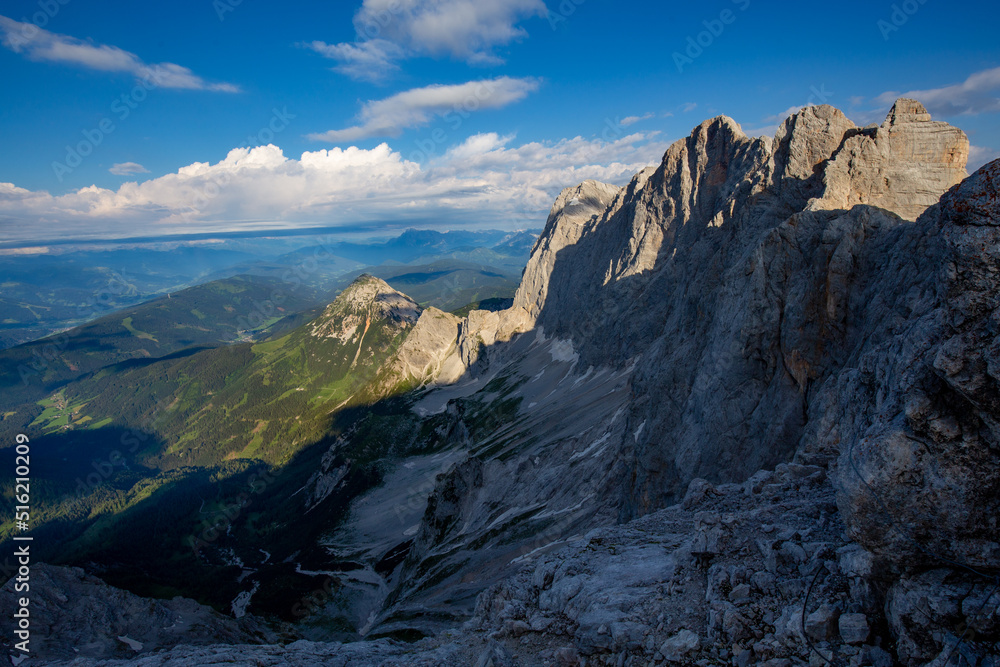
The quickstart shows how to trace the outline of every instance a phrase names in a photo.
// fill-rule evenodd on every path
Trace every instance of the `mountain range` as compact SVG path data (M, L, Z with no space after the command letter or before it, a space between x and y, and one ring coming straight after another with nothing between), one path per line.
M508 308L450 313L404 294L408 274L359 276L320 312L292 319L271 315L258 335L233 343L224 318L209 318L222 330L184 337L137 319L94 336L78 360L60 349L36 386L12 375L30 353L19 347L2 353L8 393L0 426L5 443L19 430L31 433L43 506L34 531L50 600L35 619L54 630L39 647L41 656L75 665L331 664L376 665L904 664L995 664L1000 651L1000 468L999 464L1000 160L967 176L968 138L912 100L899 99L882 124L859 127L833 106L807 107L787 118L774 137L750 138L727 116L706 120L623 187L587 181L558 195ZM136 596L194 598L159 604L155 623L126 621ZM15 607L10 581L0 593L3 614ZM192 617L199 631L164 632ZM109 626L79 620L93 615L95 601Z
M56 332L64 331L118 311L209 282L241 276L262 277L317 291L317 305L323 305L361 273L372 272L392 280L395 275L409 274L407 285L417 299L451 311L477 300L512 297L537 232L505 232L492 230L443 232L409 229L394 237L349 242L334 234L293 237L203 239L184 242L152 239L145 243L94 246L80 244L19 250L0 247L0 275L4 276L0 298L0 350L37 340ZM403 264L412 267L409 272L400 269Z

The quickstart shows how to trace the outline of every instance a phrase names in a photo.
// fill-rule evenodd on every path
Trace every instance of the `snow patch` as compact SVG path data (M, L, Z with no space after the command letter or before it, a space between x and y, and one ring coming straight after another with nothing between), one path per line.
M579 359L579 355L575 352L572 340L568 339L556 339L551 342L550 351L553 361L576 363Z
M250 603L253 596L259 588L261 582L255 582L253 588L249 591L244 591L237 595L232 604L232 612L235 618L239 619L246 615L246 610Z
M611 433L607 433L603 436L594 442L583 451L575 453L569 460L572 461L580 459L584 457L608 441L611 437Z
M141 651L143 647L142 643L130 638L131 637L125 636L118 636L117 639L122 642L128 645L132 650L137 651Z
M639 426L634 433L634 437L636 442L638 442L640 436L643 431L646 424L645 419Z

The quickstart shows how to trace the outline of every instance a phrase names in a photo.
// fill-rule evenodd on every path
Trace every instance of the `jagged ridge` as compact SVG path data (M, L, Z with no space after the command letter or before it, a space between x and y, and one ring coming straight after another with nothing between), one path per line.
M437 483L402 561L386 580L393 586L366 631L433 630L469 615L478 593L528 563L539 562L532 579L509 579L482 598L477 621L484 630L499 628L501 637L531 632L548 643L550 658L571 661L582 651L599 665L679 651L682 659L808 660L804 631L818 641L857 635L840 654L844 660L892 661L874 642L890 625L900 661L917 665L949 650L917 616L912 591L953 605L958 583L931 589L955 573L902 575L904 568L941 566L937 554L981 568L997 568L1000 477L995 464L999 343L996 328L1000 162L962 182L969 141L959 130L932 120L918 102L900 99L881 126L858 128L833 107L810 107L788 119L775 138L748 138L730 118L708 120L668 150L660 167L645 170L623 189L590 182L562 193L534 251L512 309L494 314L475 312L459 324L444 317L422 352L450 364L422 364L430 382L466 368L456 385L433 388L413 408L434 422L457 461ZM720 556L733 526L770 512L775 518L795 507L801 514L759 547L767 572L787 578L777 583L726 563L710 571L706 594L692 589L682 601L697 642L665 622L655 629L610 608L630 577L581 578L556 568L545 555L566 545L588 575L602 562L586 554L612 541L620 569L656 561L648 586L685 585L679 574ZM825 607L796 627L803 608L767 606L795 600L819 566L817 594ZM651 554L636 534L662 524L679 533L665 555ZM378 489L355 507L358 521L384 514L393 496ZM484 435L476 419L512 404L517 409ZM995 614L975 618L964 609L954 615L995 636ZM838 528L840 520L856 544L840 545L837 530L819 543L805 538ZM684 511L699 509L686 531L677 508L661 509L683 498ZM589 530L643 515L622 532ZM482 657L502 663L506 649L493 646ZM836 619L850 604L854 613L847 631ZM744 594L757 605L739 610Z

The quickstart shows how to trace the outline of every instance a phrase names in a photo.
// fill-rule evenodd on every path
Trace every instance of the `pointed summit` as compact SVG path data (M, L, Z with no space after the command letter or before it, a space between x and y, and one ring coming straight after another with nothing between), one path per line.
M931 115L923 105L918 101L906 98L899 98L895 103L888 115L884 124L892 126L899 123L920 122L927 122L932 121Z
M359 330L367 330L373 323L382 321L397 328L408 328L418 320L422 311L419 305L407 296L394 289L383 280L368 274L363 274L357 278L327 307L322 316L313 321L312 328L312 335L317 337L336 338L346 341L352 339Z
M920 102L902 97L895 104L882 125L846 135L843 144L830 161L824 176L826 191L822 201L813 208L850 208L858 204L867 204L890 210L905 219L914 221L952 187L967 177L965 168L969 154L969 140L961 130L945 122L935 121Z
M547 297L547 289L556 255L565 247L576 244L584 233L586 224L602 216L621 191L620 187L588 179L578 186L565 188L557 198L551 209L545 228L535 244L515 298L515 307L525 310L531 318L537 317Z

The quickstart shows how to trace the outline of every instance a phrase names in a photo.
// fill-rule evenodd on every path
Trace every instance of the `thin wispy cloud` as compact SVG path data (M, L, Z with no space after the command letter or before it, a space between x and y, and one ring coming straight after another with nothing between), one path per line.
M793 115L796 114L806 107L806 105L794 105L779 113L768 116L762 119L764 123L770 124L775 126L775 128L782 123L788 118Z
M149 173L149 170L142 165L135 162L127 162L123 163L115 163L108 171L114 175L125 176L145 173Z
M642 168L657 163L667 147L655 133L638 133L612 140L576 138L514 145L514 137L487 133L472 136L423 165L408 160L384 143L369 150L354 147L304 152L298 159L287 158L276 145L234 149L220 163L196 163L142 183L129 182L114 190L92 186L59 196L0 183L0 237L12 242L38 237L38 228L23 223L45 219L45 232L52 238L115 238L197 232L214 232L353 224L383 220L437 220L444 225L476 223L518 228L540 226L560 189L591 179L623 184Z
M921 102L932 115L945 117L1000 112L1000 66L972 74L963 82L943 87L921 90L913 90L905 92L889 91L878 96L875 101L882 105L891 105L896 99L903 97L915 99Z
M545 16L548 10L542 0L494 0L488 3L477 0L365 0L353 19L358 39L353 43L328 44L316 41L305 45L319 53L340 63L335 69L357 80L380 81L398 67L395 62L407 58L425 56L437 58L446 57L476 65L499 65L504 61L496 52L497 48L526 37L527 33L519 24L525 19Z
M73 65L99 71L128 73L141 80L149 80L163 88L199 90L234 93L240 90L238 86L228 83L215 83L207 81L187 68L173 63L147 64L135 54L113 46L93 43L70 36L50 32L29 23L23 23L0 15L0 44L12 51L35 61Z
M644 121L655 117L655 114L651 113L647 113L640 116L628 116L622 119L621 119L620 123L623 127L627 127L642 121Z
M977 170L986 164L995 160L1000 159L1000 151L986 147L976 146L970 146L970 150L967 169L971 173Z
M397 45L387 40L375 39L357 43L328 44L321 41L315 41L301 45L326 57L341 62L332 69L355 79L380 82L395 73L400 69L396 62L405 56L405 51Z
M458 113L467 114L473 111L502 108L521 100L539 88L540 80L533 78L519 78L501 77L492 79L453 85L434 85L404 91L385 99L370 101L364 104L358 118L360 124L346 128L307 135L309 139L334 143L351 142L376 137L398 137L403 130L427 125L434 118Z

